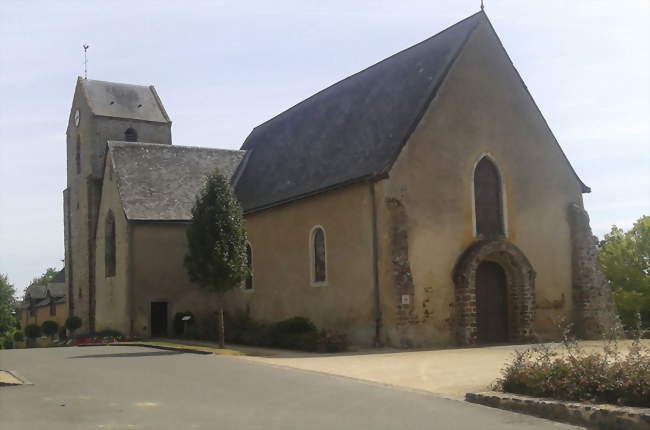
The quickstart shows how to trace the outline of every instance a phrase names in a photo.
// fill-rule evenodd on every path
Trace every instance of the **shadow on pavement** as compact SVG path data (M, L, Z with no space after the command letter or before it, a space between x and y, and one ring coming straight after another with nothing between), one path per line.
M159 356L172 355L176 355L183 354L182 352L170 351L164 352L149 352L127 353L99 354L93 355L83 355L67 357L69 359L102 358L119 358L142 357Z

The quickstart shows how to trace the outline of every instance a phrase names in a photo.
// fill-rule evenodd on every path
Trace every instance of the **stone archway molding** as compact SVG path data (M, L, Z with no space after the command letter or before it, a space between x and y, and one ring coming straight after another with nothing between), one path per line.
M476 289L475 281L477 268L484 261L499 263L505 271L507 280L509 342L525 342L530 340L533 334L535 314L535 289L534 285L536 274L528 259L520 249L504 238L490 240L480 240L474 243L462 253L457 262L453 274L453 279L455 286L455 324L457 341L462 345L471 345L477 343L478 326L477 328Z

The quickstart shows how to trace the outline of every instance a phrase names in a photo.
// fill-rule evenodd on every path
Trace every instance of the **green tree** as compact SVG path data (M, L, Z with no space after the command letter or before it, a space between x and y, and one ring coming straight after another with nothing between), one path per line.
M225 333L223 311L223 297L226 292L240 285L248 273L246 250L247 237L241 208L228 182L219 172L215 172L207 178L206 183L198 195L192 211L192 220L187 230L188 252L185 258L185 266L191 280L203 288L217 294L219 298L219 319L218 330L220 347L224 348Z
M80 328L82 324L82 321L80 317L76 316L72 315L74 316L69 316L66 320L64 326L66 328L70 331L70 338L73 338L74 334L74 331Z
M29 346L33 346L35 344L35 340L40 337L41 337L42 331L41 332L41 327L35 324L30 324L25 327L24 331L25 335L28 339Z
M14 330L17 325L15 313L16 300L14 299L15 291L14 286L10 283L6 274L0 274L0 337L9 332Z
M642 327L650 328L650 216L643 216L638 219L630 230L625 231L615 225L599 244L599 261L604 273L611 285L616 303L623 323L629 329L636 325L637 315L640 314Z
M54 278L59 271L53 267L50 267L46 269L46 271L39 277L35 278L30 282L30 286L34 285L45 286Z
M48 320L48 321L43 322L41 326L42 332L52 340L55 334L57 334L58 330L59 327L57 322L52 320Z

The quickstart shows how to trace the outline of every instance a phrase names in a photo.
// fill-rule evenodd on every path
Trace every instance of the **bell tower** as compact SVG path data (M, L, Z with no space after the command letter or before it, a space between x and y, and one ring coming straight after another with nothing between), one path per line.
M67 127L67 187L64 191L64 221L65 263L67 294L70 315L80 316L83 324L80 331L93 332L95 328L94 322L95 308L95 236L102 184L107 140L134 141L165 144L171 144L171 122L153 86L142 86L84 79L78 77Z

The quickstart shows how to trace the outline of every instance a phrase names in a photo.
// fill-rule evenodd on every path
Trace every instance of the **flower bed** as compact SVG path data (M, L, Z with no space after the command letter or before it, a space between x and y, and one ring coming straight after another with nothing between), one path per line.
M616 342L606 342L602 352L587 352L574 341L565 341L563 350L559 351L552 350L547 346L538 346L516 353L513 361L507 364L494 387L496 391L569 401L604 403L637 407L650 407L650 348L642 346L637 339L626 353L619 351Z

